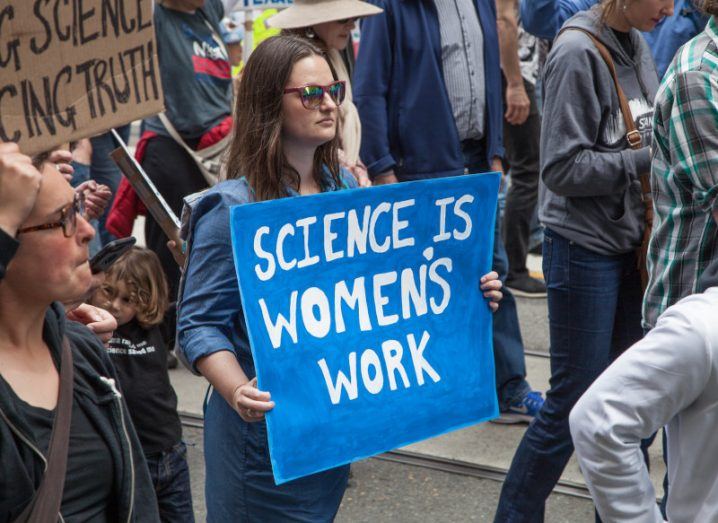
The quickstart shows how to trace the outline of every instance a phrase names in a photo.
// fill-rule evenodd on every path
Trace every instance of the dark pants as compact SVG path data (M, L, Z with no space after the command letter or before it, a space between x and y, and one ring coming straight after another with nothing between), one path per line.
M506 411L510 403L522 399L530 389L529 385L525 379L526 373L524 351L517 314L515 298L505 286L502 290L503 297L498 310L493 316L493 340L496 374L497 392L500 410ZM465 166L469 173L477 173L486 172L490 170L486 155L485 141L466 140L462 144ZM508 263L506 254L500 234L500 224L497 217L495 228L495 238L492 265L492 269L498 273L501 280L505 281L508 270Z
M349 474L349 466L345 465L290 481L279 486L275 485L268 445L266 421L246 423L216 390L212 390L205 402L204 444L206 477L205 490L208 523L330 523L334 521L346 488Z
M539 161L540 132L541 120L536 101L534 85L524 81L525 88L531 104L529 116L522 125L512 125L504 120L505 170L510 171L511 181L506 198L503 222L503 237L507 255L509 268L507 277L509 281L528 275L526 260L531 232L531 225L537 203L540 166Z
M105 228L105 224L107 216L110 210L122 176L121 172L109 155L118 145L115 141L110 131L91 138L92 150L91 168L90 177L99 184L107 185L111 190L113 195L111 200L102 216L99 218L98 229L100 241L104 245L115 239ZM129 124L117 129L118 133L125 143L129 140L130 128Z
M180 218L184 197L207 188L205 179L194 161L185 150L170 137L158 136L149 141L142 163L143 168L175 214ZM180 269L166 245L168 238L154 219L148 213L145 225L145 238L147 247L156 253L167 278L170 303L176 300L180 274ZM170 348L174 346L176 315L172 306L166 315L161 328L164 338ZM190 146L195 145L188 142Z
M550 333L551 369L550 387L543 407L526 432L516 452L502 490L495 522L543 522L545 501L558 481L573 452L573 446L569 428L569 413L583 393L618 355L642 338L641 317L642 291L634 253L613 256L601 255L583 248L546 228L543 249L543 268L547 283Z
M146 458L158 502L161 521L165 523L195 523L190 484L189 468L186 458L186 447L184 443L179 443L168 451L148 456Z

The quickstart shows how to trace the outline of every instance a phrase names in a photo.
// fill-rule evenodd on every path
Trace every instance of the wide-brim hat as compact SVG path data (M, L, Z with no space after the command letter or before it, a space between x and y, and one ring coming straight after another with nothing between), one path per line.
M267 20L269 26L282 29L293 29L313 26L317 24L353 18L365 17L382 13L383 9L361 0L294 0L294 5L280 12Z

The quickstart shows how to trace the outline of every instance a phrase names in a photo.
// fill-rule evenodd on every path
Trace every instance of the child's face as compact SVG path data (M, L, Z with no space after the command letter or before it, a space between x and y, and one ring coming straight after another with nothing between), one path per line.
M124 282L120 281L106 281L94 295L91 303L106 310L112 314L116 320L119 327L131 321L135 317L137 312L136 303Z

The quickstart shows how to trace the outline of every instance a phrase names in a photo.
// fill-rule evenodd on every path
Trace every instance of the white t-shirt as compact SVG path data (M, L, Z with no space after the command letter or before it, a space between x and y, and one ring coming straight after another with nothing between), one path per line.
M535 86L538 79L539 71L539 40L533 35L525 31L521 25L519 25L518 32L518 53L522 77L528 82Z

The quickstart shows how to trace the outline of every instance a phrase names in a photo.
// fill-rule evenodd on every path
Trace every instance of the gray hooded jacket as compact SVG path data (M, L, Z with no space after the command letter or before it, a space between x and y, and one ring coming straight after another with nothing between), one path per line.
M591 10L578 13L564 24L564 28L575 27L590 31L611 51L621 86L629 102L637 128L641 132L644 148L631 150L625 137L626 129L611 74L595 46L588 36L579 31L566 31L557 38L547 60L545 71L545 99L541 138L541 181L539 189L540 207L539 216L542 223L564 237L592 251L607 255L626 253L639 246L644 226L644 207L642 202L639 175L650 170L649 150L654 97L658 87L657 73L649 48L638 31L633 28L630 33L634 55L628 56L612 31L600 22L600 10L595 7Z

